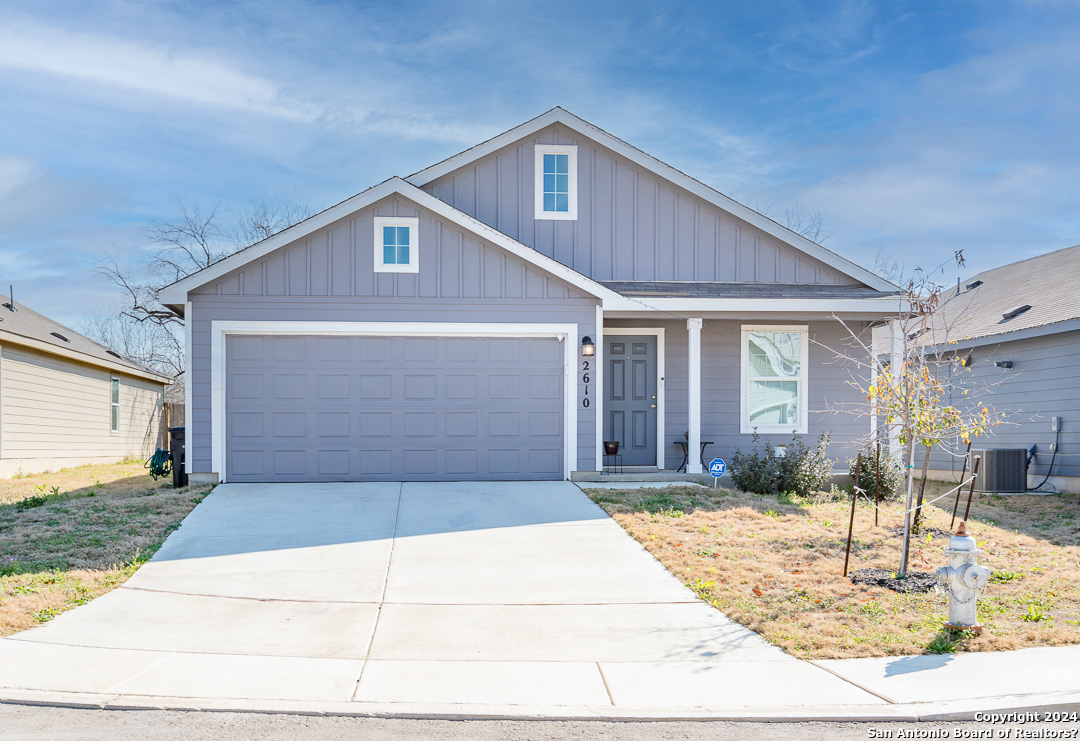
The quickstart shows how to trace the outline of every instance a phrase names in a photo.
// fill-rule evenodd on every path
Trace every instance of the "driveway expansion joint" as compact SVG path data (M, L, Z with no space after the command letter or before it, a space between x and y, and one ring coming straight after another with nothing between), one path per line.
M129 583L36 629L0 641L0 702L112 708L150 708L427 718L579 719L878 720L958 719L977 710L1080 709L1080 688L1074 690L1080 646L976 654L801 662L701 601L576 487L564 482L406 484L373 483L324 487L316 485L221 485L205 498Z

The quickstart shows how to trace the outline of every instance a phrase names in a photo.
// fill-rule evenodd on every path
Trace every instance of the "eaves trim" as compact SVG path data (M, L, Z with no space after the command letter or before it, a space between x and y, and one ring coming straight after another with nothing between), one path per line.
M116 363L74 350L58 347L49 343L6 330L0 330L0 346L7 344L26 347L48 354L57 356L83 364L102 368L112 371L146 379L168 385L172 385L173 379L150 371L143 370L121 363Z

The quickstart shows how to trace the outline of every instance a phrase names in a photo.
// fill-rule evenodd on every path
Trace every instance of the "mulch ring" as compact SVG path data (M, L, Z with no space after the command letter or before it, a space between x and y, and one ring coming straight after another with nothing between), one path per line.
M913 531L913 537L925 537L926 534L930 534L934 539L941 538L950 538L955 534L944 529L931 527L929 528L925 527L915 534ZM883 527L882 529L897 537L902 537L904 531L903 527Z
M896 572L878 568L854 570L849 577L851 582L855 584L870 585L886 588L899 593L924 593L930 591L936 585L936 575L932 572L909 572L905 578L896 577Z

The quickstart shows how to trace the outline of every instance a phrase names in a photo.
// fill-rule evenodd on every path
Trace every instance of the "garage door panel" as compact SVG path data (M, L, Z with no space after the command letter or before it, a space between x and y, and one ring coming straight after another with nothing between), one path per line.
M563 478L563 346L553 338L437 338L291 337L279 347L276 337L229 337L226 382L226 460L228 481L270 481L429 480L523 478Z

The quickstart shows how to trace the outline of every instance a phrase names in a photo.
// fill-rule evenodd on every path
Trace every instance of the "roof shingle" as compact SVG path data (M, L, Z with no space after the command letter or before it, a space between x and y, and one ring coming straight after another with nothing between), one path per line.
M15 311L12 311L10 298L0 294L0 340L6 335L26 338L71 352L87 356L87 362L104 361L109 364L125 366L142 375L151 374L165 381L166 377L130 359L19 303L14 304Z
M776 283L654 281L606 281L602 285L623 295L634 296L710 298L809 299L826 299L881 298L896 294L878 291L864 286L858 286Z
M942 309L943 320L949 325L950 339L959 340L993 336L1080 318L1080 244L983 272L966 281L959 293L946 293ZM1025 305L1031 307L1010 317L1005 316ZM980 283L968 291L965 286Z

